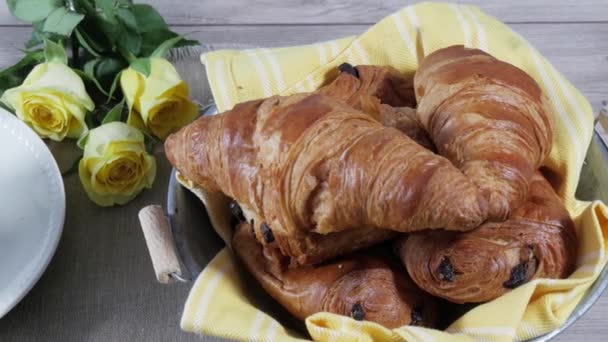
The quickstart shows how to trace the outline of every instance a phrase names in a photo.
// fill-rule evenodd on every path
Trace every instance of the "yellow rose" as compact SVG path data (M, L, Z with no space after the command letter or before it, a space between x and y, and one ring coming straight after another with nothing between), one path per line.
M131 68L122 71L120 83L129 108L128 124L140 129L147 129L159 138L164 139L171 133L192 121L198 114L198 108L189 98L189 89L187 85L181 78L172 64L165 59L157 58L151 58L151 72L148 78Z
M15 111L17 116L36 131L40 136L59 141L66 137L77 138L86 131L85 116L86 112L94 109L95 105L87 93L83 81L75 72L67 66L58 62L50 62L37 65L29 74L22 85L7 90L0 100Z
M101 206L110 206L116 204L124 204L131 200L145 187L150 188L153 183L156 172L156 163L154 157L148 154L145 149L143 134L136 129L122 122L112 122L91 130L88 135L83 157L79 164L79 175L83 186L88 196L92 201Z

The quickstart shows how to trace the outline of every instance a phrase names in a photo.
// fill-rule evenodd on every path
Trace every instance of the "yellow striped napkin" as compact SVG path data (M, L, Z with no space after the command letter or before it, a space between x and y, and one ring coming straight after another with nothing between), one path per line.
M555 110L555 144L547 166L564 178L558 191L575 220L580 247L577 270L569 279L559 280L540 279L530 282L491 302L481 305L470 311L444 331L408 326L390 330L373 323L355 321L349 318L327 313L319 313L307 318L306 326L313 339L321 341L440 341L481 339L495 341L504 341L528 339L551 331L563 323L597 277L606 261L606 237L608 233L608 212L601 202L583 202L575 199L574 194L579 179L580 171L593 131L592 109L584 97L528 42L496 19L471 6L440 3L424 3L405 8L385 18L361 35L312 45L273 49L255 49L240 51L216 51L202 55L214 97L221 112L229 109L237 103L274 94L288 94L313 90L322 85L341 63L391 65L405 73L415 73L420 58L440 48L456 44L479 48L526 71L540 84ZM260 311L252 302L241 270L228 250L222 250L196 281L187 301L181 323L183 330L241 340L270 341L288 341L308 338L281 326L271 312Z

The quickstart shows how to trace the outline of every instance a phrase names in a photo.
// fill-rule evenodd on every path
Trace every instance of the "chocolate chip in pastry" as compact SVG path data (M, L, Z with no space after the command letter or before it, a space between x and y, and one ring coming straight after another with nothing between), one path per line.
M482 302L494 299L508 291L536 278L565 278L571 273L576 259L577 243L574 226L569 214L548 182L537 172L533 177L527 201L513 213L508 220L500 223L488 222L473 230L461 233L442 231L430 231L416 233L404 238L398 243L400 256L413 280L424 290L432 294L457 303Z
M296 317L302 320L316 312L329 312L351 317L357 320L373 321L389 328L394 328L410 324L429 327L433 326L437 317L437 308L435 299L418 289L409 278L404 268L389 255L384 255L377 251L362 251L314 266L305 266L290 268L285 265L285 258L274 247L261 245L252 234L249 223L244 222L237 227L233 239L232 248L247 269L270 295Z

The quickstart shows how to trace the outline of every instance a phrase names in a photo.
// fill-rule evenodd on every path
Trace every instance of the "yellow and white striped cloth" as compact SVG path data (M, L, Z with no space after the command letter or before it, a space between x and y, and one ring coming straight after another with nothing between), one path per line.
M349 318L326 313L315 314L306 320L306 326L313 339L321 341L432 341L469 340L504 341L528 339L551 331L564 322L599 274L606 261L606 239L608 232L608 212L601 202L584 202L576 200L574 196L581 168L593 131L593 113L588 102L542 55L525 40L496 19L471 6L440 3L423 3L405 8L385 18L361 35L318 44L288 48L217 51L202 55L214 97L221 111L229 109L237 103L276 94L287 94L314 90L335 74L336 67L343 62L359 64L391 65L405 73L414 73L421 58L439 48L457 44L479 48L526 71L540 84L555 110L555 143L547 165L564 178L559 191L575 221L580 246L576 271L569 279L532 281L491 302L478 306L457 320L445 332L412 326L391 330L373 323L355 321ZM216 256L195 282L187 301L181 322L183 330L241 340L268 341L286 341L307 339L302 335L284 328L272 315L257 308L248 294L248 288L230 251L225 249Z

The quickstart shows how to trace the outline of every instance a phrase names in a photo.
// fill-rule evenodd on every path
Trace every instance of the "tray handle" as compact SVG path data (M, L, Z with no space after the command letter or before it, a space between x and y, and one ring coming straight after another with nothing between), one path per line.
M151 205L140 209L138 216L148 249L157 280L163 284L168 284L177 281L186 282L189 280L182 278L182 271L175 247L175 243L171 231L170 225L161 206L157 205Z

